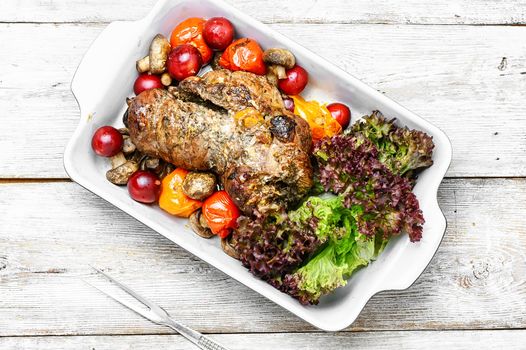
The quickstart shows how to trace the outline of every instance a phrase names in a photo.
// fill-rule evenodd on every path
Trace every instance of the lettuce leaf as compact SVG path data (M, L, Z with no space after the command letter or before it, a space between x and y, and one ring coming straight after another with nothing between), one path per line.
M383 248L388 240L383 240L382 244L376 250L375 241L362 235L355 236L352 232L341 239L336 241L332 240L318 253L303 266L293 273L286 276L282 285L281 289L299 299L302 304L316 304L321 296L329 293L347 284L347 280L356 269L367 265L376 258Z
M432 165L432 153L434 146L432 137L421 131L396 126L393 119L388 121L380 111L374 111L370 116L366 116L361 120L352 126L349 132L359 140L367 139L373 143L378 151L378 159L382 163L395 174L408 177L414 177L417 171Z
M386 239L403 231L408 233L411 241L415 242L421 239L424 220L418 201L412 190L412 185L409 179L393 173L378 158L379 150L367 139L360 140L351 135L338 135L331 138L323 139L314 146L314 154L318 162L320 181L323 185L325 190L340 195L344 198L344 206L359 213L356 217L359 233L371 237L381 235Z
M315 231L320 241L326 242L325 246L296 271L285 276L280 286L281 290L296 297L304 304L316 304L321 296L329 293L339 287L346 285L347 279L356 269L367 264L376 258L387 242L381 236L372 239L359 233L356 221L362 210L358 207L350 209L345 207L343 197L338 196L329 199L314 197L309 198L299 209L289 214L292 220L306 220L310 217L318 218L318 225Z

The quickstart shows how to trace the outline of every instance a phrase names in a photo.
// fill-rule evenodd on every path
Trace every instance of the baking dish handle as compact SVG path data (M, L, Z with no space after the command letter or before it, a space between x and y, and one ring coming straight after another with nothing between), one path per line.
M112 80L117 74L115 67L119 67L118 61L122 55L122 52L130 49L130 45L133 45L130 40L124 40L132 34L138 32L140 26L140 22L134 22L118 21L110 24L103 30L91 45L81 61L74 75L71 85L71 89L80 107L91 107L94 96L102 94L95 87L101 86L101 78L104 81Z

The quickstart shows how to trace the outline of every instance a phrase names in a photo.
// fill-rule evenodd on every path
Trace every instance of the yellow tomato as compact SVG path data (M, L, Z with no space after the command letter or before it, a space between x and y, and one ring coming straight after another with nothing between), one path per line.
M316 101L307 101L298 95L292 96L291 97L294 101L294 113L307 121L311 129L312 136L314 143L324 137L330 137L342 132L342 127L332 116L328 109L323 105Z
M160 208L175 216L185 217L189 217L191 214L202 206L202 202L193 199L184 194L182 187L185 178L189 171L181 168L177 168L173 172L169 174L162 180L161 189L161 193L159 199L159 204Z

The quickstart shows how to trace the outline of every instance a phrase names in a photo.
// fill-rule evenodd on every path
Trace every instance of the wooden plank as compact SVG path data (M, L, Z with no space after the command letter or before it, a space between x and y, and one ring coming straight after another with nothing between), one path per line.
M448 176L526 176L526 139L523 132L526 119L523 93L526 89L526 27L346 25L275 24L274 28L295 39L442 128L453 142L454 158ZM70 25L0 24L1 61L6 62L0 74L0 105L3 134L0 141L0 178L18 177L41 178L66 177L62 164L62 152L76 125L79 117L78 107L69 89L70 81L77 65L89 45L102 29L103 25ZM40 45L21 46L21 43L44 43Z
M351 349L372 350L393 349L393 343L398 348L407 350L428 348L437 350L472 349L484 350L505 349L509 350L522 349L526 341L526 330L501 330L499 331L404 331L336 333L306 333L232 334L211 335L213 338L232 349L266 349L270 350L277 349L283 350L292 349L312 350L327 349ZM89 349L106 350L123 349L138 350L142 349L193 350L197 348L178 335L146 335L144 336L78 336L56 337L16 337L0 338L0 347L5 350L13 350L38 349L42 350L69 349Z
M325 23L329 22L342 23L378 23L401 24L518 24L526 22L526 2L522 0L481 0L471 1L467 0L433 1L409 0L401 2L396 0L356 0L352 1L332 0L321 1L311 0L270 1L256 2L249 0L227 0L233 5L249 15L267 23L290 22ZM157 1L149 0L137 2L132 6L125 0L114 0L110 2L102 0L2 0L0 4L0 21L7 22L108 22L116 20L132 20L144 17Z
M298 332L315 330L291 314L196 258L115 208L73 183L49 183L0 184L0 226L2 230L0 251L0 336L51 335L143 334L166 333L166 329L142 319L84 283L82 279L91 278L89 264L101 267L161 305L181 321L201 331L212 333L249 332ZM404 291L384 292L372 298L350 330L420 330L526 328L526 217L520 214L526 212L526 179L450 179L443 183L439 192L439 202L444 211L449 223L444 241L429 267L412 287Z

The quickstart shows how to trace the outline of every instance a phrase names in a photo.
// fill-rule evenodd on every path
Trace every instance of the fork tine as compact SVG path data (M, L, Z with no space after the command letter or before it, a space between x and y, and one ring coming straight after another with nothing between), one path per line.
M144 305L146 306L161 319L165 319L168 315L165 310L160 307L154 303L148 300L137 293L129 287L115 279L99 269L90 265L95 271L102 275L111 282L115 284ZM113 295L96 287L95 288L108 295L117 301L126 306L130 308L134 311L148 318L151 318L151 316L145 316L144 314L145 310L140 310L143 312L139 312L137 307L134 305L129 303L125 303L124 300Z
M87 284L96 289L105 295L111 298L119 303L124 306L140 315L156 323L160 323L162 320L155 312L149 309L141 308L117 296L112 292L104 290L87 281L83 279L83 282Z

